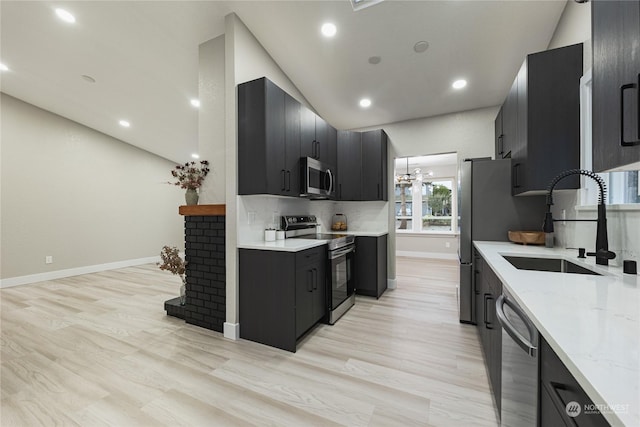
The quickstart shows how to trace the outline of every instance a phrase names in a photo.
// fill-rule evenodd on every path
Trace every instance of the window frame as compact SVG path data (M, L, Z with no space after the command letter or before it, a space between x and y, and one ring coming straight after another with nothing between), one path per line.
M422 205L424 200L420 191L421 200L418 205L420 212L419 221L416 221L415 200L412 195L412 213L406 217L411 223L411 229L406 230L395 228L396 233L411 235L449 235L456 236L459 234L458 227L458 218L457 193L458 189L456 176L436 176L420 180L420 188L426 182L436 182L449 181L451 186L451 229L439 231L437 230L422 230ZM395 189L399 183L394 183L394 214L395 212ZM396 222L399 218L396 214L395 218Z
M581 169L592 170L592 163L593 157L592 144L592 71L590 68L580 79L580 161ZM598 198L597 194L598 190L597 185L592 179L581 175L580 177L581 187L578 193L576 211L593 211L597 210L597 202L592 202ZM620 191L624 191L624 185L625 179L619 179L622 177L613 177L609 172L599 173L606 184L608 198L613 192ZM608 204L606 199L607 210L615 211L619 210L630 211L640 210L640 203L618 203Z

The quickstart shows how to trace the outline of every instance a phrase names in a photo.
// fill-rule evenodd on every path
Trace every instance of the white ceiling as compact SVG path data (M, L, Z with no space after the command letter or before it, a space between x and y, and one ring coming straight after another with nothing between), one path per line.
M412 172L417 168L424 170L432 168L452 167L457 170L458 162L456 153L444 153L442 154L438 154L422 156L401 157L395 159L395 168L396 174L405 173L407 169Z
M1 91L177 162L185 161L197 148L197 111L188 102L198 94L198 45L224 32L224 15L235 11L320 115L338 129L353 129L501 104L526 54L546 49L566 1L386 1L354 13L349 1L121 1L33 2L1 0L0 4L1 26L0 61L11 68L1 74ZM335 38L325 40L318 31L324 21L333 21L339 29ZM55 17L54 8L62 7L76 15L76 24L66 24ZM463 91L454 91L450 84L456 78L466 78L470 84ZM423 39L431 45L425 53L415 53L412 46ZM365 111L356 105L362 96L370 97L374 105ZM383 58L379 65L370 65L367 59L374 54ZM117 123L121 118L131 122L131 128L121 128ZM97 83L88 83L80 76L91 75Z

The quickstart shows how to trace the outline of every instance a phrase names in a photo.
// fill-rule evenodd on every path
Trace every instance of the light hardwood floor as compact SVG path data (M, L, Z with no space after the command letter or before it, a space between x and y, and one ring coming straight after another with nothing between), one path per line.
M496 419L475 327L458 323L456 295L457 262L397 258L398 289L388 291L378 300L359 296L355 306L333 326L321 325L308 335L295 354L242 340L226 340L218 333L187 324L181 320L165 316L162 302L178 294L179 279L150 265L81 276L0 290L1 314L1 426L220 426L263 425L286 426L496 426Z

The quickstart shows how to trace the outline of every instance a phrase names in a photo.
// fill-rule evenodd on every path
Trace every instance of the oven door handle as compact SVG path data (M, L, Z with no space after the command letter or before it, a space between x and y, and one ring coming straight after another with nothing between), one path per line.
M332 251L329 252L329 259L332 260L339 258L345 255L350 253L355 252L355 247L352 246L341 249Z

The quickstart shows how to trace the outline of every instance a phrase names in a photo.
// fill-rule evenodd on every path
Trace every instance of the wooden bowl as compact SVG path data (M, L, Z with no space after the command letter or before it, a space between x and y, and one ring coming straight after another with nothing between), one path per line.
M508 231L508 237L511 242L517 243L525 245L541 245L545 243L545 233L541 231Z

